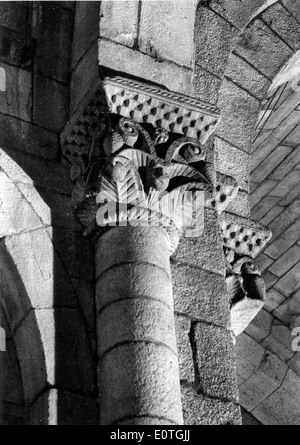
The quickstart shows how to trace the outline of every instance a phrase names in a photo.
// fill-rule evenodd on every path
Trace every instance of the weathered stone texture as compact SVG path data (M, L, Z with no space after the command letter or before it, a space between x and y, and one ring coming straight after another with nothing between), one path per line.
M240 425L240 407L237 403L222 401L224 400L212 399L198 394L192 386L181 386L182 394L183 408L185 425Z
M190 339L191 324L191 320L189 318L179 315L175 316L175 326L177 343L179 364L180 380L183 381L194 382L195 378L194 369L194 365L192 347Z
M172 265L173 286L175 311L189 316L194 319L203 320L221 326L229 326L229 304L224 277L212 273L198 268L193 268L186 265Z
M121 72L138 77L147 81L154 82L166 87L174 91L189 95L193 95L192 80L193 73L191 69L179 66L170 62L163 61L159 62L154 58L150 56L112 42L100 39L99 48L99 65Z
M257 113L259 109L259 101L231 82L225 79L222 85L218 102L218 106L222 111L222 118L216 132L221 138L248 153L250 153L252 140L253 139Z
M118 43L132 48L136 43L138 35L139 19L139 2L136 0L128 0L130 1L116 2L102 2L100 12L100 37L104 37L112 40Z
M33 119L34 123L51 130L58 132L62 131L67 120L68 102L68 91L66 87L57 82L40 75L36 75L34 84L33 111Z
M181 65L189 67L193 67L194 51L194 44L193 40L195 17L195 7L194 2L180 2L173 0L167 2L163 2L157 0L153 2L144 2L141 7L141 12L139 28L139 50L159 59L166 59ZM178 31L180 28L180 40L178 37ZM155 9L155 19L153 15Z
M248 27L240 37L236 50L237 54L241 56L244 59L248 61L263 74L271 80L275 76L282 66L293 54L292 49L287 45L260 20L256 20ZM269 57L264 56L268 53Z
M196 322L192 326L191 339L193 347L194 357L195 361L196 379L195 383L198 391L210 397L236 402L238 399L238 395L235 365L235 354L231 334L228 330L214 326Z
M200 5L197 9L195 27L195 62L208 71L221 79L226 69L228 58L232 47L238 35L238 31L232 26L213 11Z
M74 31L72 42L71 70L73 70L80 60L99 37L99 25L100 3L99 1L92 1L88 2L80 1L75 3L74 22ZM104 2L104 6L110 2ZM101 19L100 23L102 23Z
M40 4L40 9L38 13L41 20L39 23L37 33L37 50L35 56L35 69L44 76L54 79L61 82L67 82L69 71L69 64L71 52L71 43L73 27L73 12L69 9L64 8L61 2L44 2ZM52 116L50 112L48 116Z
M231 23L242 31L249 22L262 11L266 8L270 6L278 0L253 0L250 2L246 0L235 1L229 0L224 0L221 2L218 0L212 0L210 3L210 7Z

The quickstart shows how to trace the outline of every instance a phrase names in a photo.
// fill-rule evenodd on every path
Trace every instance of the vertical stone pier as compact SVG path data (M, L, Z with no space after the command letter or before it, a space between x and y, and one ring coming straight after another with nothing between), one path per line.
M99 358L98 373L99 377L100 413L101 424L183 424L182 414L173 302L171 274L169 258L170 241L168 235L163 228L157 227L144 228L127 226L113 228L103 235L97 243L96 263L97 267L97 287L96 291Z

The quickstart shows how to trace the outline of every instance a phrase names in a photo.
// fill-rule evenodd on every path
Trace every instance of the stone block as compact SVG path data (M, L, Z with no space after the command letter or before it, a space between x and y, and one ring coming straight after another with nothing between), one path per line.
M229 203L229 204L226 210L229 213L233 214L238 215L245 218L250 218L250 207L249 196L247 192L239 192L235 199Z
M164 229L160 227L140 227L125 226L121 227L115 227L101 236L98 243L96 255L96 278L113 268L127 264L148 264L149 269L154 267L164 270L166 277L171 277L169 258L169 239Z
M260 365L259 370L269 377L276 383L280 385L286 380L286 376L288 371L288 366L281 360L277 356L273 354L268 351L267 350Z
M99 425L99 410L96 401L91 397L85 397L55 389L51 389L41 394L31 407L29 415L29 425Z
M71 49L73 26L73 12L69 9L62 8L61 2L52 2L50 3L42 3L40 12L41 22L39 26L40 31L37 37L37 50L35 56L35 69L44 76L63 82L67 82ZM52 96L50 92L49 98Z
M102 28L102 19L100 16L100 3L96 1L84 2L75 2L76 6L75 10L73 44L72 51L71 70L73 70L79 61L92 45L92 44L96 42L99 36L99 20ZM107 8L109 2L103 2L101 7Z
M252 24L251 23L239 38L238 44L235 51L244 59L248 61L263 74L270 79L273 79L283 65L293 54L292 49L287 45L260 20L255 20ZM269 57L264 56L268 53Z
M242 333L237 337L236 344L236 348L237 354L241 355L244 358L252 365L256 368L258 368L261 362L265 352L265 348L250 337L246 333Z
M262 272L269 268L270 265L273 264L274 260L266 255L264 254L260 254L256 260L256 263L259 267Z
M239 383L238 387L239 386L251 377L257 370L259 366L260 365L255 366L251 363L244 357L239 354L236 354L236 359L237 375Z
M221 3L217 0L212 0L210 3L210 7L221 15L235 26L242 31L250 21L262 11L266 8L273 4L277 0L252 0L250 3L246 0L241 0L238 2L233 2L230 0L225 0Z
M136 0L128 0L130 1L114 2L102 2L100 12L100 37L108 38L118 43L132 48L136 42L138 34L139 18L139 2ZM147 16L144 20L143 25L147 27ZM147 9L147 4L142 6ZM147 29L143 31L147 34ZM157 5L154 5L156 11ZM148 38L151 38L150 34Z
M0 25L0 55L2 62L12 65L18 66L20 68L25 68L30 69L32 66L32 62L36 48L36 41L25 33L23 34L8 28L4 27ZM27 28L27 22L26 25Z
M272 130L270 129L276 130L286 119L299 105L300 99L296 93L289 95L281 104L277 109L273 109L271 115L267 121L264 125L264 130ZM293 136L297 136L297 132L299 135L299 124L292 133L288 135L284 142L285 145L290 145L295 144L295 140ZM296 146L300 143L296 141Z
M275 205L260 221L260 223L266 226L267 226L278 216L279 216L284 209L285 208L278 205Z
M91 353L91 348L85 330L85 326L81 315L77 309L69 308L56 308L58 309L38 310L36 314L42 339L48 375L48 380L50 384L70 392L87 395L92 393L96 387L96 373L93 360Z
M290 234L287 234L287 229L289 229L293 223L297 222L297 220L300 216L300 197L296 197L298 198L290 204L270 225L273 233L273 239L276 240L276 238L282 235L286 237L287 240L289 240Z
M277 289L286 296L288 297L292 295L297 289L298 291L300 280L300 263L296 265L285 275L276 283L275 288Z
M194 97L209 103L216 105L218 100L219 93L222 84L222 80L218 77L201 68L201 66L196 63L194 69L194 76L193 80L194 90Z
M240 398L240 403L242 407L249 411L252 411L258 406L272 393L278 388L279 388L280 384L275 382L274 380L264 373L260 371L258 371L244 383L240 386L239 390Z
M47 204L48 208L51 209L51 225L58 227L75 230L82 233L83 229L76 217L75 217L73 209L71 205L71 197L68 195L51 191L45 188L39 188L40 195L43 197L43 201Z
M7 176L6 174L0 171L0 215L1 219L0 236L1 237L7 236L27 230L32 230L42 226L43 224L41 220L28 203L18 189Z
M251 169L253 171L275 150L275 148L283 144L284 140L299 123L300 115L300 111L295 110L288 117L284 122L284 124L280 125L278 128L271 132L269 136L265 140L260 149L255 151L255 153L252 158L252 162ZM271 176L270 179L282 179L282 176L276 177ZM279 166L274 164L274 169ZM252 181L256 182L253 178ZM291 148L291 152L293 151Z
M193 348L195 364L196 384L198 391L210 397L236 402L238 398L236 368L235 356L233 342L231 334L228 330L198 322L194 322L191 331L191 340Z
M38 74L35 75L34 86L33 111L33 119L35 123L55 132L61 132L66 124L68 115L68 89L62 84Z
M281 180L290 172L294 170L300 161L300 152L299 147L298 147L291 151L291 152L289 156L282 162L281 162L271 175L270 178L273 179L277 180Z
M285 8L281 5L277 3L271 8L267 10L261 15L261 19L273 30L281 37L283 41L287 44L296 52L299 48L299 44L300 24L289 14Z
M296 186L291 189L289 193L285 196L284 195L283 199L278 203L283 206L287 206L291 204L300 194L300 181ZM300 172L298 170L298 176Z
M219 223L214 211L206 208L205 213L205 222L204 231L201 237L197 238L182 237L179 246L171 258L172 263L186 264L193 267L195 266L224 276L225 272L225 262Z
M177 343L179 364L180 380L183 381L194 382L195 378L194 373L194 366L192 348L190 340L191 321L189 318L178 315L175 318L175 327Z
M240 406L232 402L209 398L197 393L193 387L184 385L181 389L182 395L183 412L185 425L212 425L216 426L227 425L241 425L241 417Z
M254 425L258 426L259 425L263 425L260 421L255 418L252 414L243 409L242 410L242 425L245 426L243 425L247 426Z
M94 279L94 258L92 245L82 237L82 234L76 232L72 229L53 228L52 238L55 250L56 250L69 276L75 278L83 279L89 281Z
M241 150L238 149L232 145L227 143L216 136L215 140L216 162L216 170L217 170L227 175L232 176L237 180L240 188L244 190L249 191L250 174L250 155Z
M75 302L74 292L70 283L69 278L63 268L60 259L54 251L52 243L47 231L43 229L28 232L20 235L7 238L5 243L6 247L14 262L24 285L32 307L38 309L47 308L55 306L74 306Z
M33 311L29 312L29 313L15 332L13 337L15 346L18 353L18 359L23 383L24 397L26 404L32 403L37 396L46 388L48 382L52 382L54 362L51 369L49 369L45 360L45 351L43 342L44 338L42 332L40 335L40 325L36 318L37 314ZM48 322L48 336L55 333L52 327ZM54 337L48 343L52 345L54 341ZM53 354L46 360L50 360L54 358Z
M277 186L278 182L279 181L266 179L261 183L251 195L250 198L251 208L253 208L264 198L270 193L273 188Z
M260 182L267 178L276 168L279 164L283 162L292 151L293 149L290 147L280 145L270 154L263 161L252 173L251 179L255 182Z
M252 153L254 153L257 149L261 147L266 139L270 136L273 131L274 130L266 130L262 129L254 140L253 144L252 145Z
M252 218L256 221L261 221L264 216L273 209L274 206L279 202L280 198L278 197L268 195L264 198L252 209L251 214Z
M249 336L258 342L260 342L269 335L272 326L273 318L266 310L262 309L252 321L249 325L245 331Z
M141 415L158 417L181 424L182 420L177 356L168 348L150 341L146 343L126 343L110 350L100 359L98 368L99 382L99 391L101 395L100 414L100 421L102 425L110 425L127 417L137 417Z
M270 334L264 341L263 339L262 345L279 357L284 362L288 361L294 354L291 346L292 342L292 337L290 329L283 325L279 323L281 322L275 320Z
M267 415L264 420L264 424L274 424L273 421L274 417L277 421L277 425L290 425L297 424L300 420L300 405L299 398L297 398L285 389L281 388L272 394L262 403L262 407L264 408ZM272 417L271 423L268 419L268 411ZM254 415L258 418L257 412L253 411Z
M292 369L299 375L300 375L300 352L297 352L292 359L291 359L287 362L288 366Z
M76 67L73 71L71 76L70 97L70 118L75 113L80 103L85 97L93 86L94 82L98 79L98 55L97 57L98 45L96 40L89 48L88 50L80 60ZM94 1L89 3L95 3ZM109 54L112 56L112 53Z
M19 118L26 121L31 121L32 93L32 76L31 72L27 71L1 63L0 64L0 68L5 71L6 84L5 91L2 91L0 95L0 113L7 114Z
M292 247L273 264L269 269L271 272L280 277L282 276L290 270L296 263L300 261L300 247L296 245Z
M214 274L198 268L193 268L186 265L173 265L172 268L174 301L175 311L181 314L184 314L194 319L203 320L221 326L229 327L230 319L229 302L224 278L219 275Z
M0 25L18 32L26 34L27 30L27 22L29 18L29 3L22 1L15 1L13 2L5 2L1 3Z
M41 197L36 188L32 185L21 182L17 182L17 186L20 192L24 197L28 203L34 210L44 225L51 225L52 221L51 216L51 212L52 208L48 206L46 202Z
M275 310L279 305L285 301L285 297L279 292L275 289L270 289L267 293L267 299L265 304L264 307L267 311L271 312Z
M218 106L221 110L221 120L216 132L216 134L230 143L250 154L255 128L257 113L260 107L260 102L250 95L247 92L228 80L226 78L223 82L219 97Z
M58 140L57 135L52 132L16 118L0 114L0 122L2 130L0 137L1 148L6 151L9 149L21 151L25 153L32 154L51 160L58 158Z
M234 54L231 54L228 63L228 65L225 72L225 76L230 80L241 87L260 100L264 99L266 95L271 84L270 80L255 69L244 60Z
M177 354L174 321L173 308L166 305L159 301L140 296L139 298L131 298L121 301L115 301L102 309L97 316L98 346L98 356L101 357L108 351L125 343L140 342L147 342L149 341L166 346Z
M195 32L194 36L195 42L195 62L202 67L217 77L222 78L224 74L227 65L230 52L236 40L238 34L238 30L225 20L213 11L203 6L199 6L196 13Z
M279 238L271 244L268 247L265 252L267 254L272 258L277 259L287 251L292 245L296 243L299 238L300 225L300 221L298 219L292 226L287 229L284 229L283 232Z
M194 38L195 6L194 2L180 2L173 0L166 2L162 2L158 0L152 2L146 2L142 4L139 28L139 50L153 57L160 59L165 59L190 68L193 66L194 50ZM178 38L178 33L180 29L180 38Z
M272 288L277 281L278 281L278 277L267 270L263 272L262 276L265 282L266 289L267 291Z
M298 21L300 20L300 16L299 5L297 0L282 0L282 2L285 7Z
M147 264L131 264L124 264L119 267L108 270L98 279L96 287L97 303L97 309L98 311L115 301L133 298L146 297L161 301L171 307L173 304L173 299L171 282L171 278L167 276L165 270L155 267L151 267ZM155 287L152 286L155 282Z
M157 83L173 91L188 95L193 97L193 86L192 82L193 74L192 70L185 67L179 66L171 62L163 61L159 62L152 57L129 48L106 40L100 39L99 46L99 62L100 66L124 73L128 75L135 76L148 81Z

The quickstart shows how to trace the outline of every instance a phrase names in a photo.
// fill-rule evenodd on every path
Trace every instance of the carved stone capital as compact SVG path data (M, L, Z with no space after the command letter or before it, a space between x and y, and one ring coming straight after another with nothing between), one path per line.
M86 235L94 235L107 226L133 224L163 226L171 236L171 251L175 250L180 235L190 228L203 213L205 207L214 209L220 215L238 194L238 185L235 179L216 172L211 164L205 161L206 153L205 142L216 126L219 115L218 110L210 105L179 94L126 79L118 77L100 80L93 93L66 127L61 139L64 159L71 165L71 177L75 184L72 201L75 212L84 227Z

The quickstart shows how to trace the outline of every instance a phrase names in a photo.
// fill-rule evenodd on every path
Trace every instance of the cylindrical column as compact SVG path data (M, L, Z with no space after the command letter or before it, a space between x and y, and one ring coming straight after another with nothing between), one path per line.
M99 362L98 371L100 402L100 421L102 425L113 424L136 425L183 424L177 351L175 333L172 287L169 257L169 239L164 229L159 227L128 227L113 227L101 237L97 243L96 262L97 285L96 296L98 318L97 323L99 347Z

